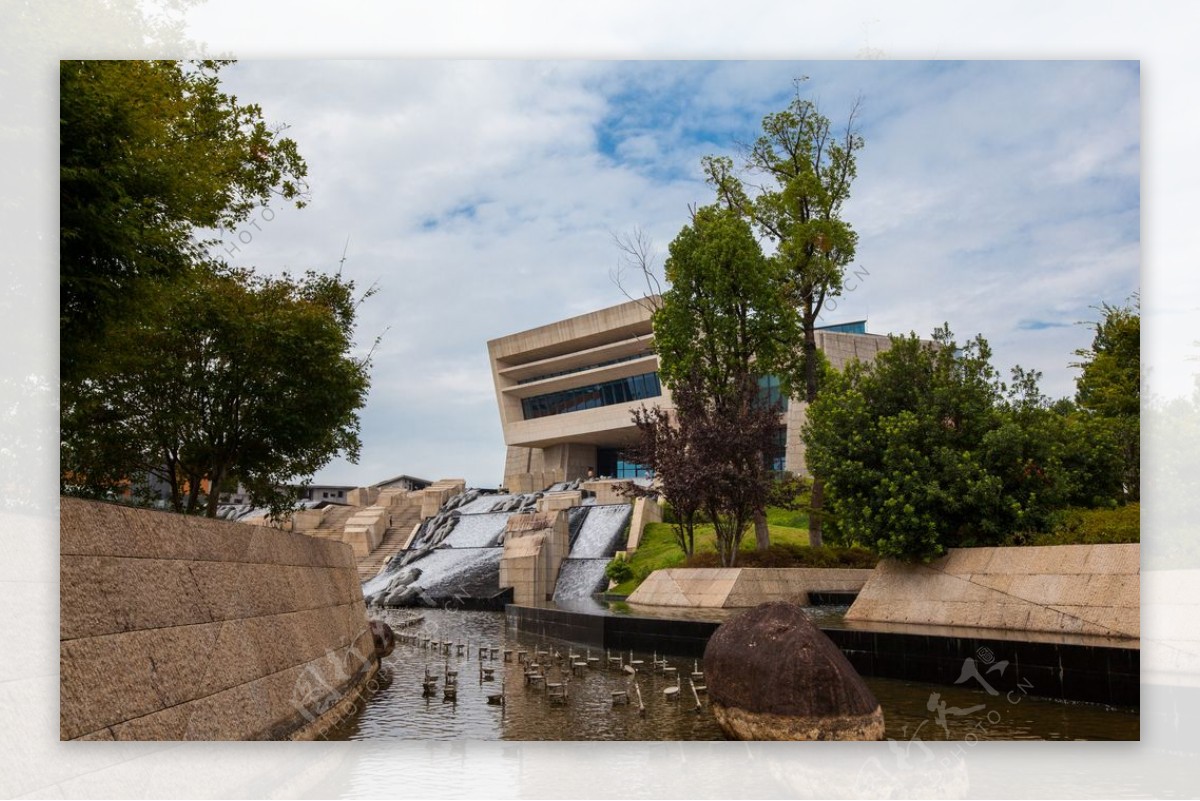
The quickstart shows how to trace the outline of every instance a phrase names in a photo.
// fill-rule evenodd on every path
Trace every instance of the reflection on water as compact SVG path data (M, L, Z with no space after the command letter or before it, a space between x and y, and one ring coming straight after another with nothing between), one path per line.
M361 712L327 735L331 739L381 739L385 738L555 740L721 740L721 733L706 704L698 710L693 697L669 702L662 690L677 683L651 671L652 654L634 654L645 663L634 681L622 671L605 669L605 652L507 630L502 613L436 610L406 611L380 610L380 614L401 633L420 632L423 637L465 645L461 657L453 646L449 655L402 643L384 660L380 687ZM545 685L527 685L516 651L527 650L530 660L538 649L549 651L547 682L567 684L565 704L552 703ZM458 671L458 690L455 702L443 700L445 668ZM681 694L691 695L686 681L694 666L693 659L668 659L683 677ZM586 662L588 655L598 660L595 668L584 668L573 676L569 664L572 653ZM421 682L427 670L438 677L436 693L424 696ZM495 659L479 659L479 646L499 649ZM613 691L626 691L630 703L613 706ZM507 702L502 706L489 704L487 697L503 691ZM404 621L420 615L424 620L415 627L399 628ZM482 668L494 668L494 681L483 681ZM512 662L503 662L503 649L513 650ZM646 712L639 712L639 690ZM628 662L629 652L619 655Z
M461 656L453 646L448 655L401 643L383 663L376 692L362 705L362 709L328 733L328 739L526 740L714 740L723 738L703 696L698 710L686 680L695 665L692 659L665 657L682 677L679 701L669 701L663 691L677 682L651 670L652 654L635 653L632 658L644 660L635 682L622 671L604 669L606 653L507 629L502 613L435 610L377 610L398 631L465 646ZM1140 719L1135 711L1113 710L1090 704L1053 702L1025 696L991 697L984 691L869 677L866 681L883 707L887 737L908 749L921 749L924 742L943 740L1088 739L1137 740ZM532 660L537 649L548 651L547 682L566 684L566 703L552 703L546 687L527 685L516 652L524 649ZM458 671L458 690L455 702L442 699L445 669ZM595 668L584 668L572 676L570 655L598 658ZM434 694L424 697L421 684L426 671L438 677ZM613 706L612 692L624 690L629 694L630 704ZM479 659L479 646L497 649L496 658ZM503 706L488 704L488 696L503 692L507 701ZM483 680L483 668L494 669L494 681ZM504 649L513 651L511 663L503 660ZM408 628L404 624L419 616L422 622ZM639 712L638 690L644 705L644 714Z
M1140 717L1136 711L1110 708L1097 704L1045 700L1014 692L991 696L983 690L879 678L865 678L884 711L886 737L897 741L978 740L1139 740Z

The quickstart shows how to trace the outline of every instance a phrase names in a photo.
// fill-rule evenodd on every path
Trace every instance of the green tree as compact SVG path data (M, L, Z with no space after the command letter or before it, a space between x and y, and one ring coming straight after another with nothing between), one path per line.
M1014 368L1012 384L1005 385L991 364L991 349L981 336L959 345L944 327L927 343L914 336L892 338L892 345L871 363L852 362L841 374L832 370L818 399L810 408L804 431L809 462L825 478L840 537L872 546L880 555L928 561L952 547L1003 543L1016 533L1050 530L1059 511L1069 505L1102 502L1116 492L1113 467L1116 453L1112 438L1066 404L1050 404L1037 388L1038 374Z
M158 476L171 487L171 502L176 511L198 512L203 487L207 486L205 513L213 517L226 480L235 475L245 480L256 503L280 510L293 500L281 486L312 474L339 453L356 460L360 445L358 415L369 389L368 360L352 357L355 308L353 283L309 272L303 279L256 277L245 271L195 267L165 281L133 310L110 324L105 355L92 368L93 375L63 409L62 457L64 490L98 494L141 472Z
M810 404L818 398L820 373L815 330L826 301L842 293L845 268L854 258L858 235L840 215L857 172L856 153L865 143L855 129L856 106L839 134L814 102L801 96L798 80L795 97L785 110L767 115L762 122L762 134L745 153L745 169L752 177L766 181L751 195L728 157L709 156L703 162L709 183L715 187L723 203L749 222L776 247L770 259L778 263L788 277L788 300L798 310L803 338L796 387L803 386L804 400ZM811 490L810 545L821 546L822 476L815 470Z
M1121 476L1124 498L1130 502L1140 499L1140 299L1135 295L1129 303L1120 307L1101 304L1101 320L1091 324L1094 334L1091 347L1074 352L1084 360L1071 366L1082 368L1082 372L1077 382L1076 401L1080 408L1105 421L1119 442L1122 452Z
M684 430L713 415L732 420L746 420L751 413L746 404L764 404L757 391L759 376L780 376L784 398L789 394L789 376L793 375L801 336L795 310L782 296L784 274L778 261L765 257L749 223L733 210L715 205L696 209L690 224L684 227L670 245L664 273L670 285L653 316L655 345L664 382L672 391L689 381L708 403L692 407L705 413L693 422L676 406ZM756 511L758 548L769 548L769 536L762 505ZM758 460L766 459L773 444L768 441ZM776 407L774 429L781 425Z
M293 141L265 123L260 108L221 92L217 74L229 62L125 61L63 61L60 68L60 363L64 394L88 375L89 365L107 347L103 341L108 324L130 308L140 281L178 274L201 260L210 243L199 236L201 230L236 226L275 196L302 206L307 196L306 166Z
M765 258L750 226L734 212L718 206L700 207L670 245L664 273L670 285L653 316L655 343L662 378L669 387L695 375L717 408L723 410L741 401L745 382L767 374L781 375L785 380L792 373L799 336L795 311L781 297L783 275L777 261Z

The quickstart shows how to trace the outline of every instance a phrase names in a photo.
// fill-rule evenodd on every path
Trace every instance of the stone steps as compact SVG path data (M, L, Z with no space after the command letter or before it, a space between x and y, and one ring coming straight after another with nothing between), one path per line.
M325 513L320 523L312 533L325 532L334 532L339 539L348 519L360 511L362 507L352 506L332 506L326 508Z
M359 578L364 581L374 576L392 556L401 551L412 529L420 520L420 509L415 507L409 507L393 513L391 524L379 545L368 555L358 561Z

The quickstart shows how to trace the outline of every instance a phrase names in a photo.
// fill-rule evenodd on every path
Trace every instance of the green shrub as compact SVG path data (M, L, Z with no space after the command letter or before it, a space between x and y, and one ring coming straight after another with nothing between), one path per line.
M605 567L605 575L613 582L620 585L634 577L634 569L625 559L615 558Z
M1020 532L1012 535L1006 544L1013 545L1047 545L1133 543L1140 542L1140 506L1137 502L1109 508L1070 508L1063 511L1052 531L1048 533Z
M772 545L767 551L747 550L739 554L737 566L753 568L852 568L871 569L878 563L878 556L866 549L859 547L845 548L825 546L818 548L787 542ZM686 567L703 568L721 567L716 554L711 552L701 552L686 561Z

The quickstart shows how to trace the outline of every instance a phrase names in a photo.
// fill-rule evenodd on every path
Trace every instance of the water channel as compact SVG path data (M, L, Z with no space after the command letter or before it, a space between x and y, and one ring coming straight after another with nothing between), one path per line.
M452 644L439 650L401 641L383 663L372 693L359 708L324 735L331 740L417 739L426 740L723 740L703 692L698 707L687 680L698 665L693 660L650 653L607 653L557 640L543 639L507 627L503 613L428 609L415 610L379 609L371 613L390 623L404 639ZM1139 712L1093 704L1050 701L1027 696L993 698L981 690L878 678L865 678L885 712L886 738L898 741L977 740L1138 740ZM517 652L545 663L545 681L529 685ZM607 656L626 661L641 660L637 675L631 678L622 668L607 669ZM446 670L457 671L457 695L452 701L444 698ZM656 657L675 669L674 679L652 669ZM548 684L564 685L565 699L553 699ZM425 675L435 676L433 693L423 692ZM614 704L613 692L626 692L629 703ZM587 662L589 656L594 666L571 670L571 661ZM663 690L680 685L674 701ZM489 703L489 696L504 695L504 704Z

